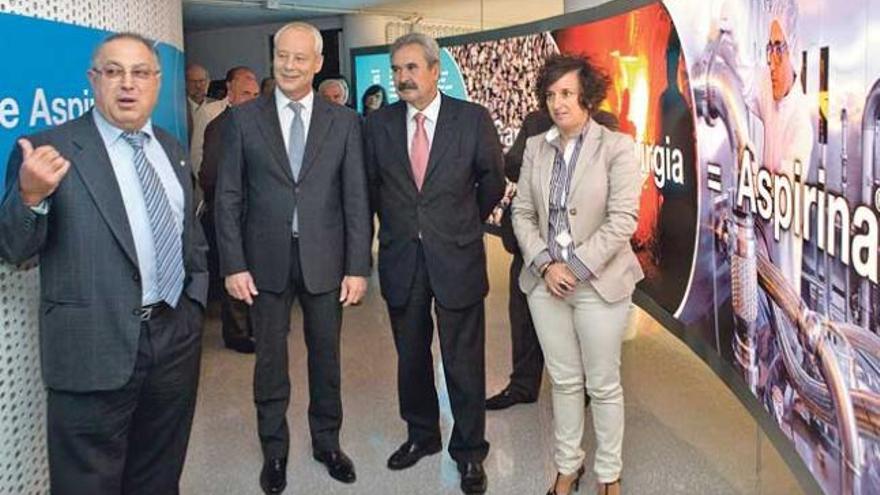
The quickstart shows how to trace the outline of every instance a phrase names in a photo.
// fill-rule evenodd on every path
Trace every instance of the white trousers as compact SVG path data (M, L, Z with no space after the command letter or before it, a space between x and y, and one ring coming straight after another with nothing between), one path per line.
M605 483L618 480L622 467L622 446L624 427L624 403L620 375L620 360L621 348L630 313L631 298L608 304L602 299L589 283L579 283L573 294L564 299L559 299L548 292L544 284L537 286L528 296L529 305L552 385L552 399L554 419L555 451L554 456L557 470L564 475L574 473L584 464L585 453L581 447L585 422L584 387L590 396L594 430L597 444L594 469L599 481Z

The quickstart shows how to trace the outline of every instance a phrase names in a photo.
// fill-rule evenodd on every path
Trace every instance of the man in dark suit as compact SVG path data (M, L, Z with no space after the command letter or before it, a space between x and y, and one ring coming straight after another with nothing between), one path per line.
M486 408L490 410L502 410L519 403L531 403L537 400L542 379L544 363L543 356L537 337L526 297L519 287L518 280L523 264L523 259L513 229L508 206L501 220L501 236L504 248L513 255L509 273L509 300L508 307L511 330L512 370L509 383L503 390L486 401ZM546 112L538 110L529 113L524 119L522 126L512 146L505 155L505 176L512 182L518 182L526 140L530 137L543 133L552 128L552 121Z
M434 39L414 32L396 40L391 49L393 78L402 101L373 112L366 123L366 159L371 188L371 202L380 219L379 246L379 273L382 293L387 302L398 356L398 389L401 415L408 425L408 440L387 460L390 469L404 469L416 463L421 457L441 451L438 402L434 381L431 347L434 324L431 311L433 305L438 315L440 344L453 415L455 419L449 450L461 473L461 489L466 493L484 493L487 484L482 462L490 448L485 439L485 331L484 298L488 291L482 224L503 194L502 155L497 133L486 108L442 95L436 87L440 72L439 49Z
M285 417L290 395L287 339L292 301L299 298L304 317L304 333L309 355L309 420L314 458L326 465L331 476L346 483L355 481L354 466L338 445L342 414L340 395L340 335L343 305L357 304L365 294L370 265L370 216L359 120L352 110L317 99L311 84L322 64L320 32L309 24L297 22L282 27L275 35L273 67L278 88L270 95L232 109L227 123L215 197L220 269L230 295L249 304L256 345L254 392L258 416L258 428L264 456L261 485L266 493L279 493L285 489L289 434Z
M195 405L199 370L201 327L207 288L204 238L193 213L191 171L180 143L149 121L161 86L158 57L151 42L135 34L125 33L109 36L97 49L88 76L95 95L95 109L82 117L20 141L9 161L6 192L0 208L0 256L15 264L39 254L41 284L40 329L43 376L47 387L47 430L52 494L177 494Z
M259 96L260 88L250 69L246 67L236 67L227 73L227 99L223 101L228 106L205 128L202 164L198 174L199 184L203 192L204 204L201 220L210 249L208 256L212 292L218 284L219 272L219 260L214 223L214 195L218 165L224 149L222 137L224 125L230 114L229 108L248 102ZM221 297L221 319L223 340L226 347L242 353L253 353L255 349L248 318L247 305L243 302L233 298L223 289Z

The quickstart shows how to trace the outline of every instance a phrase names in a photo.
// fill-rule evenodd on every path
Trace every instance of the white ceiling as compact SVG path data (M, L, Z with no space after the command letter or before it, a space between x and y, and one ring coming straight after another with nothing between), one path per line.
M563 9L564 0L339 0L277 0L278 8L268 8L266 4L274 4L276 0L183 0L184 27L186 31L197 31L227 27L286 22L293 20L345 14L377 14L404 18L420 16L436 22L470 25L487 29L526 22L561 14Z
M386 4L395 3L388 0L280 0L276 1L270 0L183 0L183 10L184 26L187 31L195 31L227 27L284 22L295 20L333 15L367 13L368 10L375 10ZM407 13L399 10L389 10L387 12L402 15ZM273 9L267 6L277 4Z

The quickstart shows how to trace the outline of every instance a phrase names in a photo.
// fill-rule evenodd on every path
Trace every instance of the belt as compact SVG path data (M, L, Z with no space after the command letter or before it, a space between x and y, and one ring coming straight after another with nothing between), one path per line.
M164 302L160 302L134 309L134 315L139 317L140 321L145 322L157 317L166 310L171 308Z

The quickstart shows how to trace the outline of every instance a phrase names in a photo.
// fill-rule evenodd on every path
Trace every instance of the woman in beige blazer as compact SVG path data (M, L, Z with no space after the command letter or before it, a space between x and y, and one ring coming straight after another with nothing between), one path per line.
M581 447L584 425L584 386L591 398L597 448L594 466L601 494L619 494L624 420L623 392L620 381L620 353L634 286L644 275L629 243L637 223L641 178L631 138L601 126L589 117L604 99L609 80L585 58L559 55L549 59L539 76L537 92L542 106L548 111L555 125L547 132L527 140L517 194L512 206L513 226L525 260L519 283L526 294L551 380L554 417L556 479L548 494L567 494L578 488L586 456Z

